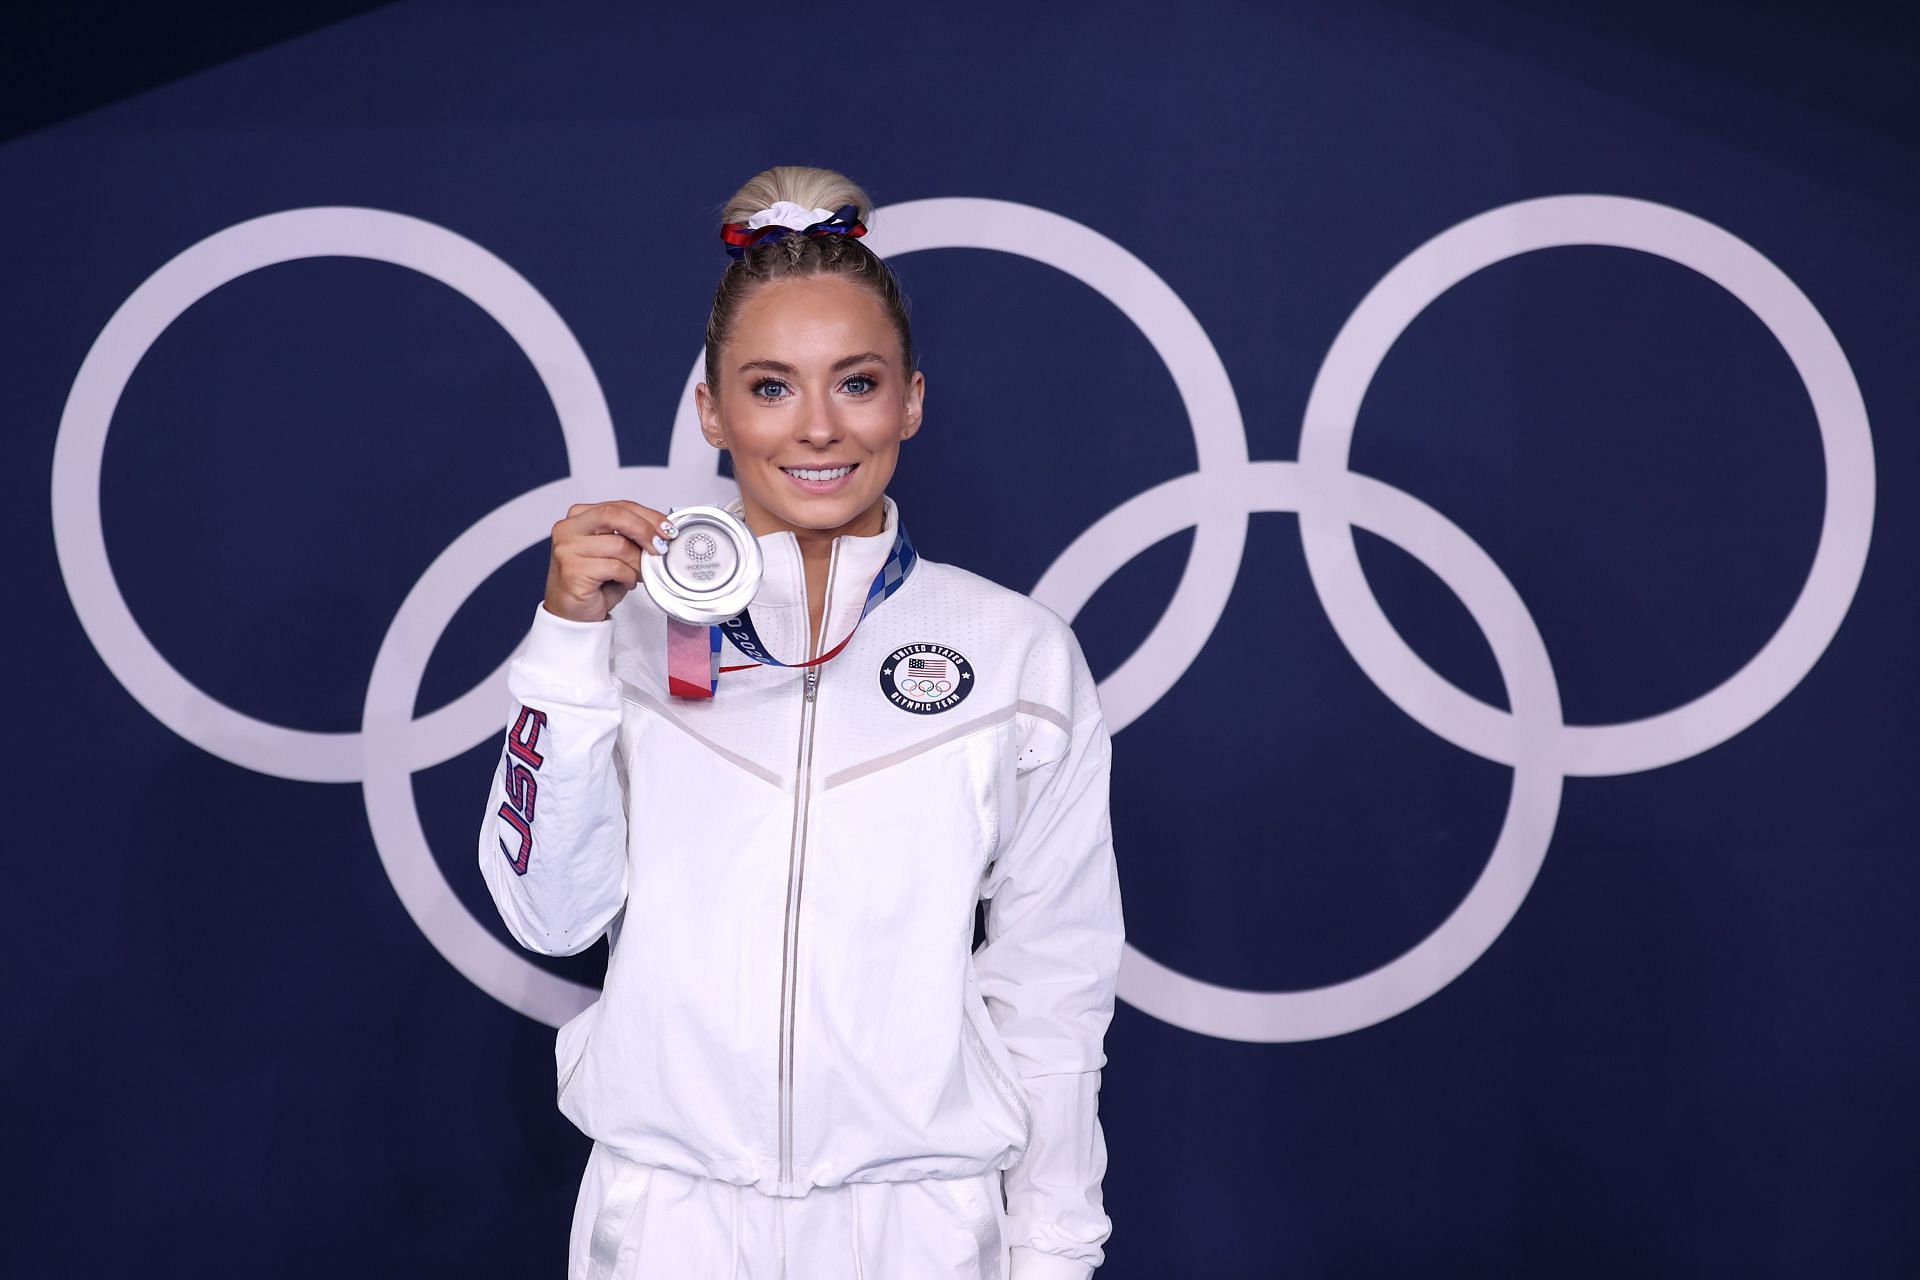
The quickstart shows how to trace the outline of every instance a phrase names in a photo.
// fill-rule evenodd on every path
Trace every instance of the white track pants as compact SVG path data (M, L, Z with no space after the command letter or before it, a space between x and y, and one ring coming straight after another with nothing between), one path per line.
M819 1188L800 1198L770 1197L753 1188L627 1161L595 1142L582 1180L570 1235L568 1280L1004 1280L1009 1269L1006 1212L999 1170L967 1178L848 1184Z

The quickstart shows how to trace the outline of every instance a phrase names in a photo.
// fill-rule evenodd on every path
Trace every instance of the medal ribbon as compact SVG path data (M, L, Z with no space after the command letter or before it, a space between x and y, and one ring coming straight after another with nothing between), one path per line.
M825 663L845 648L867 615L902 586L919 560L902 520L896 515L896 534L888 557L871 582L859 617L843 639L820 657L790 664L774 658L758 637L748 609L720 624L703 627L669 618L668 662L669 690L674 697L709 698L716 693L719 673L766 665L798 669ZM719 665L723 636L745 655L758 661L726 666Z

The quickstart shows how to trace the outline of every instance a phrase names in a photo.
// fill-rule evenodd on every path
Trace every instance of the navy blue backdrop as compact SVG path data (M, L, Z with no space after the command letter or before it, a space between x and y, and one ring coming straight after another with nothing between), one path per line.
M912 304L928 407L893 489L924 551L1041 597L1073 618L1117 729L1113 813L1130 942L1104 1077L1110 1277L1885 1275L1920 1247L1912 793L1916 437L1920 58L1856 22L1719 8L1650 27L1578 11L1375 3L747 11L403 3L376 10L0 145L11 769L3 1077L4 1275L557 1275L587 1143L553 1108L552 1021L571 997L512 999L515 972L593 986L605 957L514 957L471 860L504 714L501 675L543 586L546 530L577 493L669 504L725 491L713 452L675 432L718 271L717 204L768 163L823 163L864 182Z

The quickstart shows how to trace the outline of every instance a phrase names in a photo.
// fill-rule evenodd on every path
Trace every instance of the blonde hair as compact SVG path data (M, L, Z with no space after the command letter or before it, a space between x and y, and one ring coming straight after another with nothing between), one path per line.
M907 302L890 267L856 238L845 234L787 235L748 248L725 269L717 286L706 334L705 373L711 392L719 394L719 351L731 335L739 307L757 286L772 280L829 274L842 275L871 290L882 303L901 341L904 376L910 376L915 366ZM870 224L872 203L864 189L836 171L810 166L778 165L753 176L721 208L721 223L739 222L783 199L808 208L836 209L849 203L855 206L859 220Z

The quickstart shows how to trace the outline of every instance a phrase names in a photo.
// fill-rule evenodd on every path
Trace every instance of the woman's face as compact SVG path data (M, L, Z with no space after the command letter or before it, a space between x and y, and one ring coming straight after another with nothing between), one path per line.
M843 277L824 275L771 281L756 288L741 306L730 340L720 349L718 387L697 386L696 400L706 440L729 451L750 526L757 535L782 530L869 534L878 532L885 517L881 498L895 469L900 443L919 429L924 381L921 373L903 369L901 344L881 301L866 288Z

